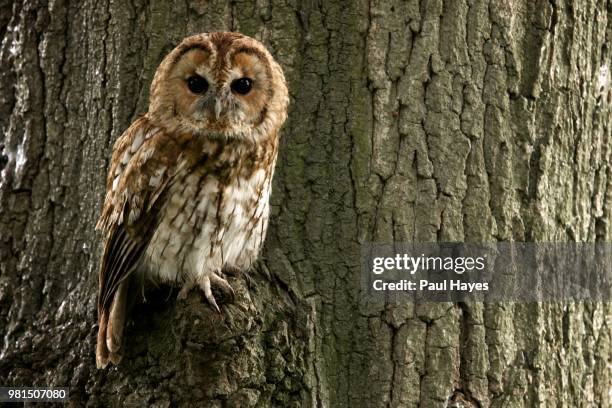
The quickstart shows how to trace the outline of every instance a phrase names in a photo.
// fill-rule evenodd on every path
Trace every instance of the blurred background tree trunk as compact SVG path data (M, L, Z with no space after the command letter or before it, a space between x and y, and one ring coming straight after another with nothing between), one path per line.
M72 406L365 407L611 406L611 303L485 304L424 304L366 308L359 302L360 244L367 241L612 241L612 200L610 51L612 2L600 0L291 1L143 1L0 1L0 386L70 386ZM120 366L99 372L94 363L97 275L101 236L93 230L104 195L104 182L112 144L138 115L147 110L149 84L160 60L184 37L197 32L234 29L262 40L283 65L289 82L292 102L289 122L285 127L272 200L273 214L264 254L249 286L243 277L232 279L238 298L216 315L196 291L183 303L167 287L147 296L148 303L135 309L128 331L127 354Z

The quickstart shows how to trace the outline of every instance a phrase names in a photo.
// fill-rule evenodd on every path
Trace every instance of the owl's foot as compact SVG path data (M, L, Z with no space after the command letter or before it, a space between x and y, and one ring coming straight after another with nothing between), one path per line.
M178 299L182 300L186 299L189 292L197 285L198 285L203 292L207 300L217 312L221 312L219 307L212 292L212 285L214 285L220 289L225 296L229 297L233 300L235 297L234 291L230 284L216 273L208 273L200 277L197 283L193 282L186 282L181 289L178 295Z
M221 278L220 276L213 272L214 273L206 274L201 277L199 283L200 288L204 291L205 296L209 303L220 313L220 309L217 304L211 289L211 284L213 284L219 288L224 294L224 295L229 297L233 300L235 296L234 290L225 279Z

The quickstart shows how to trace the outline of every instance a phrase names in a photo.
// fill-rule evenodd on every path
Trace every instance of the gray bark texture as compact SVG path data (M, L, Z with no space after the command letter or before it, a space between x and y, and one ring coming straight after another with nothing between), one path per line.
M366 307L360 301L360 247L363 242L420 241L612 241L612 175L611 72L612 3L608 0L502 0L276 1L54 0L0 1L0 386L70 386L70 406L241 407L612 407L612 303L474 304L431 303ZM183 303L166 287L147 295L147 303L136 308L127 330L126 356L117 368L95 370L97 272L102 237L93 229L103 201L106 171L113 143L136 117L147 110L149 84L161 58L188 34L221 30L239 31L262 40L285 69L292 99L274 183L271 223L262 259L250 276L230 279L238 295L218 315L195 290Z

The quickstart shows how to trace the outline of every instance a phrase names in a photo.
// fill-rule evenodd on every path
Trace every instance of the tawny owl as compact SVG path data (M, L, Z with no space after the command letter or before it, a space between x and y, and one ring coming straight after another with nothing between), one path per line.
M102 369L110 361L116 364L121 360L123 331L126 319L128 299L134 297L135 281L167 282L183 285L178 297L185 297L193 287L199 287L210 304L219 311L210 285L233 295L233 290L220 272L227 268L247 270L256 258L264 240L268 222L270 189L279 143L279 131L286 117L289 98L282 69L260 42L238 33L221 32L197 35L187 38L166 56L158 68L151 86L149 111L135 122L115 143L107 181L107 195L97 227L105 233L105 243L99 278L99 328L96 355L97 366Z

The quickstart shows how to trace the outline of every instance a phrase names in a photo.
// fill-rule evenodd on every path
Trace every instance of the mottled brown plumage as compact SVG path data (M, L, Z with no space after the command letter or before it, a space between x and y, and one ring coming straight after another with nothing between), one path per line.
M168 282L183 285L178 297L184 297L194 287L200 287L213 307L219 310L211 290L211 284L232 295L233 291L220 272L225 268L247 270L256 258L264 239L268 221L268 201L278 148L279 131L286 117L288 95L282 70L262 44L251 38L235 33L209 33L187 38L162 61L152 82L149 111L135 122L115 143L108 177L106 198L97 227L105 233L105 243L99 276L99 328L96 358L98 367L105 367L109 362L118 363L122 356L122 340L130 292L136 290L134 281Z

